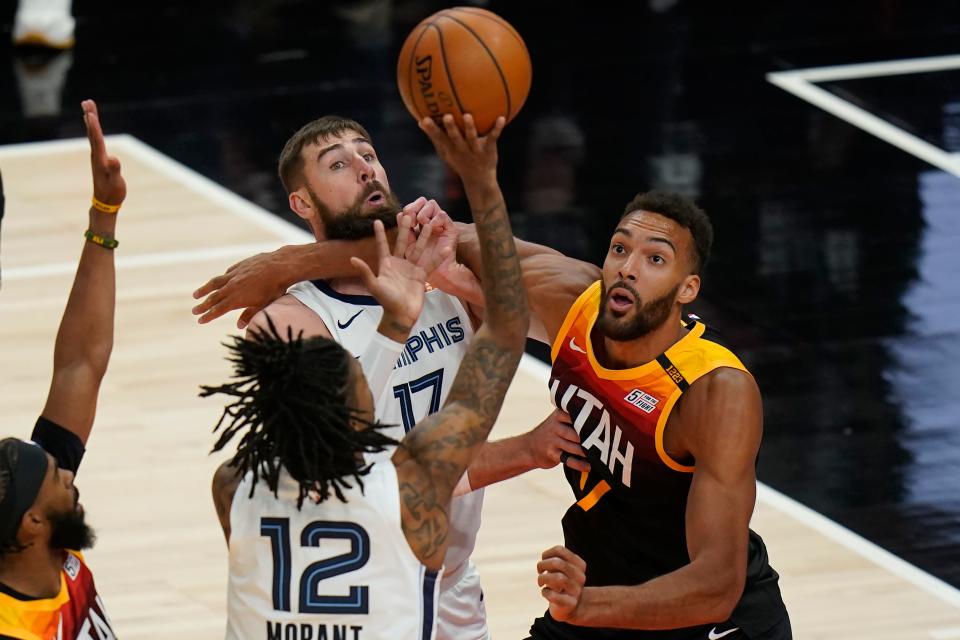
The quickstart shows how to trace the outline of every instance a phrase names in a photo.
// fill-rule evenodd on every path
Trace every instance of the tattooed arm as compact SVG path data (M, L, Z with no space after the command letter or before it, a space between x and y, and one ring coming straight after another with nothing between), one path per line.
M428 568L437 569L442 566L447 544L450 502L455 485L486 441L522 355L530 320L519 260L502 194L496 180L496 143L504 124L502 117L488 135L479 138L472 119L468 114L465 119L466 137L462 136L449 115L444 120L445 133L430 118L421 122L421 126L434 143L441 157L460 174L473 213L481 249L483 291L486 301L483 324L466 352L443 409L422 421L405 438L393 456L400 486L402 526L412 550Z

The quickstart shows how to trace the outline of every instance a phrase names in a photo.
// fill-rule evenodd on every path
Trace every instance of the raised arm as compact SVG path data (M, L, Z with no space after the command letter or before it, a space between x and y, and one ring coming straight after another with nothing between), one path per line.
M481 272L486 302L483 324L468 348L443 409L422 421L406 437L393 456L400 482L402 523L411 547L424 564L435 569L442 564L446 547L450 502L455 485L485 442L499 411L522 354L529 322L525 291L522 285L519 260L504 202L496 177L496 142L504 124L502 117L488 136L478 138L472 117L465 116L466 137L461 136L450 116L444 118L444 132L430 119L423 120L420 125L434 143L440 156L461 175L477 228L481 252Z
M114 339L115 281L114 251L95 242L96 238L113 240L118 214L99 211L95 201L118 208L127 194L119 160L107 153L95 103L89 99L82 103L84 120L91 149L91 164L95 205L89 209L89 238L84 244L73 284L56 338L52 381L42 416L73 433L85 444L92 428L100 384L108 366Z
M762 434L762 405L756 383L748 373L721 368L693 385L678 410L682 411L682 445L695 457L696 465L686 511L686 533L690 563L679 569L636 586L583 587L586 566L580 558L561 546L548 550L538 565L539 579L554 618L583 626L640 629L670 629L726 621L741 597L746 577L749 524L756 497L755 462Z

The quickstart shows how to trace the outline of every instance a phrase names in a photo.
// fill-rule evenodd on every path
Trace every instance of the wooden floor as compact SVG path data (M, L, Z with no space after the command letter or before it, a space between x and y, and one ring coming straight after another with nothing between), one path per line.
M209 496L209 479L220 458L207 456L212 440L210 430L221 410L216 401L197 398L198 385L226 379L221 340L233 330L233 317L200 328L189 313L192 289L242 256L304 237L301 233L127 136L110 138L109 148L121 158L130 193L119 224L117 337L111 367L102 390L98 417L78 483L91 523L97 527L100 542L88 557L119 638L221 638L224 627L226 553ZM0 409L4 433L27 437L44 399L50 377L53 341L82 242L90 185L86 141L0 148L0 165L8 203L2 237L2 290L0 296ZM960 592L904 563L766 487L762 487L753 526L765 538L799 639L960 639ZM520 638L544 606L536 587L535 562L542 550L562 540L558 520L571 500L559 470L535 472L488 490L476 560L483 578L491 629L496 638ZM494 437L516 434L536 424L548 411L544 369L535 362L525 362L514 384Z

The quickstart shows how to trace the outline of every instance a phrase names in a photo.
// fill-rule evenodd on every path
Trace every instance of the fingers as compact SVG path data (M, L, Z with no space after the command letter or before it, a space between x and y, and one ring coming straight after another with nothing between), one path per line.
M255 315L261 310L257 307L248 307L240 315L237 322L237 328L241 330L246 329L246 328L252 320Z
M198 320L198 324L206 324L216 319L233 310L233 308L226 303L224 302L213 306L203 315Z
M565 573L558 570L552 571L540 570L539 570L537 582L539 586L549 589L556 593L571 594L574 599L579 588L579 583Z
M443 132L432 118L427 117L419 121L419 126L429 138L438 151L442 148L445 142Z
M432 224L427 224L422 227L416 242L409 254L407 255L407 259L414 264L418 264L426 248L428 241L432 234L433 226ZM397 257L402 257L402 253L401 255Z
M563 560L572 565L579 568L581 572L585 572L586 568L586 563L578 555L561 545L556 545L543 552L541 562L556 558Z
M448 138L455 144L463 144L463 137L458 127L457 127L455 119L453 115L448 113L443 116L443 126Z
M403 208L402 213L407 214L413 214L415 218L419 212L428 201L426 197L421 196L414 201L407 205Z
M466 137L466 139L474 149L479 150L480 144L479 146L478 134L472 114L464 114L463 118Z
M382 259L390 255L389 243L388 242L383 224L381 220L375 220L373 224L376 245L378 250L378 256ZM400 229L398 236L398 241L400 240L400 236L404 236L404 230ZM406 230L410 230L408 226Z
M101 127L99 121L96 103L92 100L84 100L81 104L88 139L91 146L91 152L94 158L101 161L106 155L106 150Z
M402 213L398 215L397 235L393 255L397 257L403 257L409 242L410 229L413 223L411 216ZM378 227L384 239L384 243L380 251L380 257L385 259L389 254L387 248L385 232L383 232L383 225L379 220L374 222L375 232ZM378 237L378 248L379 246L379 236Z
M488 137L495 141L499 139L506 124L506 120L503 116L499 116L495 122L493 129L487 133L486 137Z
M193 292L193 298L198 299L224 286L229 279L226 275L223 275L212 278L199 288Z
M222 302L226 296L226 295L222 289L218 289L211 294L199 304L193 307L192 311L193 315L199 315L207 312L214 306Z
M360 272L360 276L367 288L373 290L376 285L376 277L370 267L359 257L354 256L350 258L350 263Z
M574 455L567 455L566 452L561 455L561 462L567 467L574 470L582 472L587 472L591 471L591 466L589 462Z
M555 591L545 586L541 591L541 595L549 602L565 610L572 610L576 608L578 601L576 597L571 595Z
M580 439L575 429L567 424L560 423L554 425L553 432L565 442L574 443L579 447Z
M443 212L439 205L435 200L431 199L425 203L424 207L420 211L417 216L417 222L421 225L431 224L434 218Z

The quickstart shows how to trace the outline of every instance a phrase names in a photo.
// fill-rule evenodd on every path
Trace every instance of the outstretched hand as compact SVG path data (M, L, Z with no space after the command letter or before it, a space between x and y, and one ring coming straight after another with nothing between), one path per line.
M93 181L93 194L96 199L108 205L119 205L124 201L126 194L126 184L121 172L121 165L118 158L108 154L100 122L96 103L92 100L84 100L81 104L87 135L91 150L91 165Z
M417 320L423 305L425 294L426 271L423 266L426 246L432 231L431 225L424 227L415 243L408 249L408 239L411 228L411 217L400 214L398 218L398 232L394 248L391 254L383 223L378 220L373 223L379 257L379 266L377 275L360 257L351 257L351 264L359 270L363 283L384 309L384 321L388 320L396 325L393 334L408 333ZM403 335L401 341L408 336Z
M484 136L479 137L472 114L463 114L464 132L459 131L452 114L445 114L442 121L443 129L432 118L425 118L418 123L420 127L430 139L441 159L453 168L466 184L490 178L495 178L498 157L496 144L506 123L505 118L501 116L496 121L493 129Z
M245 329L255 315L286 292L288 284L279 276L288 262L286 255L292 248L285 247L271 252L258 254L243 260L229 267L224 274L212 278L192 294L195 299L204 298L202 302L193 307L192 314L202 316L197 320L201 324L205 324L235 309L244 309L237 321L238 329Z

